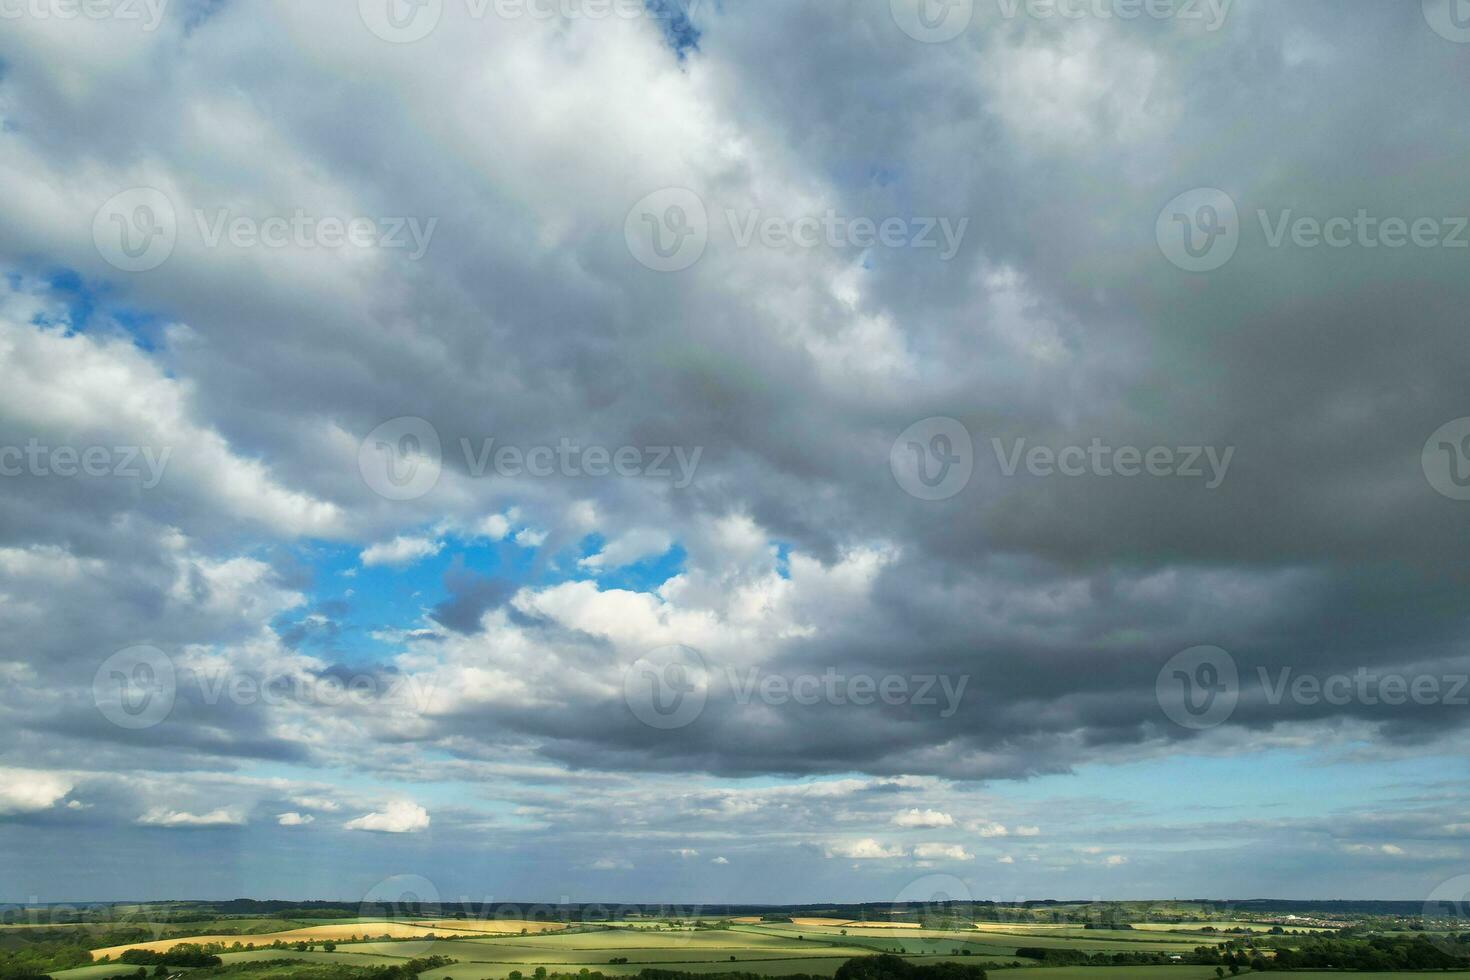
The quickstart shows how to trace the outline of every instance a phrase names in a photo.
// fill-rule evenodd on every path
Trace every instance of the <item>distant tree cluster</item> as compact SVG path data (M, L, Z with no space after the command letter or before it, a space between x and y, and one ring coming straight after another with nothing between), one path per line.
M136 948L127 950L119 955L118 962L133 965L159 965L198 968L219 966L222 962L219 956L207 951L199 944L179 944L163 952L147 949Z
M1324 938L1308 940L1296 948L1279 948L1273 959L1259 958L1250 965L1257 970L1348 970L1370 972L1402 972L1470 968L1470 951L1451 940L1439 946L1424 935L1411 937L1384 936L1365 939Z
M43 976L54 970L63 970L88 964L92 961L90 953L86 947L65 941L59 942L26 942L11 948L0 949L0 980L18 980Z
M882 954L875 956L850 959L837 969L834 980L986 980L986 971L981 967L944 961L931 964L920 965L891 954Z

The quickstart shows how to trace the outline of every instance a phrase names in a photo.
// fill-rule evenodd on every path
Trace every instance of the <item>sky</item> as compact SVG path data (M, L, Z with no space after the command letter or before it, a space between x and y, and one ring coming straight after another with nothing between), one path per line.
M0 902L260 898L366 901L391 891L465 902L797 903L925 898L1456 898L1470 894L1466 767L1470 400L1468 390L1470 17L1453 1L810 0L321 0L0 0L0 702Z

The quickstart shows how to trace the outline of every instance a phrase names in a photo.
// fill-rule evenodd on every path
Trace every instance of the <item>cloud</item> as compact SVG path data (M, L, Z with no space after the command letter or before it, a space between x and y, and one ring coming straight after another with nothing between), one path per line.
M278 815L277 819L277 823L282 826L302 826L314 822L315 817L309 814L304 815L297 812L286 812Z
M438 554L444 546L444 541L420 537L400 536L390 541L372 545L361 553L361 562L365 567L388 566L401 568L421 560Z
M922 843L915 846L913 850L913 855L916 859L929 860L974 861L975 855L965 850L963 846L956 844L934 843Z
M723 856L716 856L710 863L717 865L727 865L730 863L728 859Z
M913 808L895 815L892 821L897 826L909 828L936 828L954 826L954 820L951 815L940 811L931 809L923 810Z
M226 808L222 808L200 814L160 807L156 807L149 810L138 818L139 825L172 828L201 828L235 826L244 826L246 822L244 815Z
M987 838L1008 837L1010 832L1006 826L1001 824L1000 823L979 823L972 826L972 828L981 838Z
M614 857L604 857L596 860L590 865L591 870L604 871L628 871L634 869L633 864L625 859Z
M57 773L11 768L0 768L0 816L36 812L50 808L72 791L74 784L70 778Z
M477 525L476 530L493 541L500 541L507 537L511 530L511 518L505 515L493 514L482 519Z
M392 834L418 833L430 827L430 815L424 807L407 800L397 800L389 803L380 811L373 811L344 823L344 829Z
M884 860L905 857L905 851L899 846L887 847L871 837L857 840L833 842L827 845L824 852L828 858L843 858L857 860Z

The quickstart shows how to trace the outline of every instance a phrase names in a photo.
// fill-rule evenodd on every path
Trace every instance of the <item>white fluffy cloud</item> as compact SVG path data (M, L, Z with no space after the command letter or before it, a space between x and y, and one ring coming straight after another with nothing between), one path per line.
M53 806L70 792L74 785L72 780L58 773L12 768L0 768L0 815L28 813L44 810Z
M916 859L929 860L969 861L974 860L975 855L965 849L962 845L945 843L931 843L916 844L913 854Z
M140 825L173 828L199 828L233 826L243 826L247 821L242 813L228 808L222 808L198 814L164 807L156 807L145 812L137 821Z
M842 858L856 860L885 860L905 857L905 852L901 846L888 846L871 837L856 840L833 842L827 845L824 852L828 858Z
M396 800L389 803L380 811L373 811L344 823L344 829L352 830L394 834L415 833L425 830L430 826L431 819L427 810L418 804L405 800Z
M375 544L362 551L361 562L366 567L385 566L404 567L420 560L436 555L443 549L445 542L441 540L423 537L399 536L390 541Z
M913 808L896 814L892 822L897 826L909 828L936 828L954 826L954 819L950 814L932 809L925 809Z

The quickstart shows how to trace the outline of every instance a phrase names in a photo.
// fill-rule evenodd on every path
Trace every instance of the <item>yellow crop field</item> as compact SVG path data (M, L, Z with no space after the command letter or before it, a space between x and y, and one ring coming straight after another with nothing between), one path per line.
M519 934L522 930L532 934L564 930L567 923L543 921L496 919L463 920L459 919L416 920L411 925L439 931L484 933L495 934Z
M565 925L560 923L519 920L425 920L416 922L374 921L325 924L272 933L244 935L204 935L134 943L101 948L92 950L93 957L116 956L129 949L139 949L163 952L181 943L200 944L218 943L230 946L237 942L245 946L268 946L275 941L296 942L346 941L387 936L398 939L418 938L433 935L443 936L468 933L483 934L519 934L523 928L529 933L539 933L564 929Z
M873 921L862 921L815 917L801 917L792 919L793 924L806 927L818 928L829 927L833 928L850 927L869 929L888 929L892 928L905 929L921 929L920 923Z

